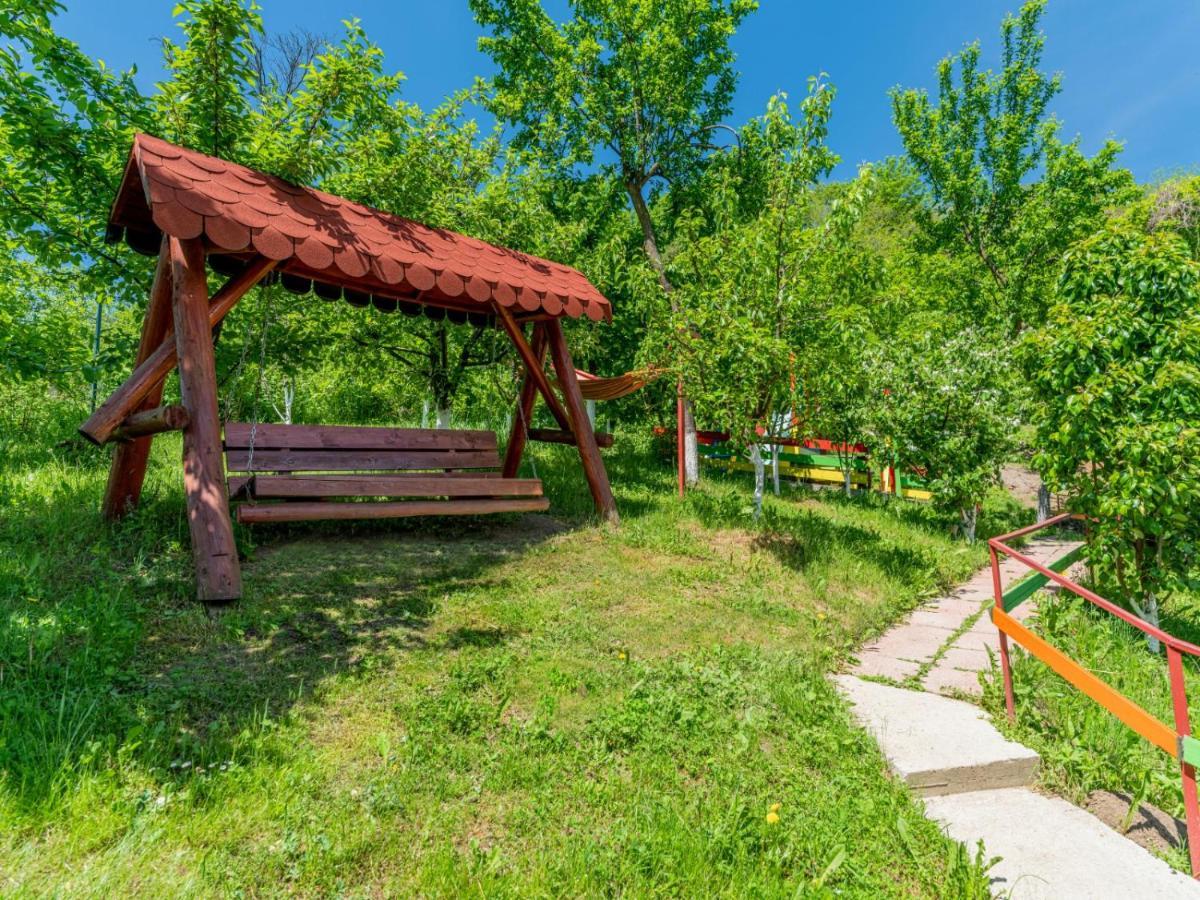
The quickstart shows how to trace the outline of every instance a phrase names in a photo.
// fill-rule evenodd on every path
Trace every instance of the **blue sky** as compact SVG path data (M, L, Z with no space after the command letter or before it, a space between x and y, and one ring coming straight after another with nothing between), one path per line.
M760 11L746 20L734 42L741 77L732 122L739 123L761 111L768 96L778 89L799 95L809 75L825 71L839 89L829 142L844 160L836 175L849 176L858 163L897 153L900 147L890 120L889 87L931 87L936 60L975 39L982 40L987 64L996 60L1000 20L1019 0L887 0L816 4L793 0L762 0ZM1079 135L1090 154L1109 136L1125 142L1124 161L1142 181L1182 169L1200 169L1200 4L1197 0L1051 0L1043 25L1047 34L1046 67L1064 74L1064 89L1053 107L1068 135ZM406 73L405 97L426 107L491 69L489 60L476 49L477 28L464 0L260 0L268 31L301 28L335 38L341 31L341 20L356 16L384 51L389 68ZM65 0L69 10L58 19L58 30L115 68L137 65L147 87L161 75L157 37L178 32L171 15L174 0Z

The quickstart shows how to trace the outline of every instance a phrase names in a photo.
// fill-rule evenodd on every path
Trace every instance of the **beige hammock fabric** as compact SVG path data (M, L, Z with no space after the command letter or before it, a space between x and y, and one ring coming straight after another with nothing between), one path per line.
M611 377L601 377L576 369L576 375L582 396L587 400L612 400L626 396L640 389L662 375L662 371L654 368L646 368Z

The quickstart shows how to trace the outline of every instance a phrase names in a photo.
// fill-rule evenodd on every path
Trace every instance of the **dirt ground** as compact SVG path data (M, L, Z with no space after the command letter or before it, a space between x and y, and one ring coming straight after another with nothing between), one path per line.
M1036 509L1038 493L1041 482L1040 476L1026 466L1016 463L1009 463L1002 467L1001 476L1003 485L1023 506Z
M1111 827L1151 852L1160 853L1170 848L1182 846L1185 840L1186 828L1184 822L1149 804L1141 803L1132 817L1127 830L1122 827L1129 810L1131 799L1129 795L1100 790L1090 793L1083 807Z

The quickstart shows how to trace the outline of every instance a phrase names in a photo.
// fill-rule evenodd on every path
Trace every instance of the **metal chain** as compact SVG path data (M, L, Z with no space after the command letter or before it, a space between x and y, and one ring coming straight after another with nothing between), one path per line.
M258 364L258 373L252 405L252 422L248 448L247 471L252 473L256 438L259 421L260 407L264 378L268 332L270 321L270 312L275 293L274 286L268 286L264 291L265 295L260 333L260 348Z

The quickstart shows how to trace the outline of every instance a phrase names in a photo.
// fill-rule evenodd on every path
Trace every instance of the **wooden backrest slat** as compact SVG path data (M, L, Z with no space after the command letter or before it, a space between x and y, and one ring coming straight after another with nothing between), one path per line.
M227 422L225 426L225 447L230 450L248 448L253 429L255 450L336 450L457 451L497 451L497 440L495 432L484 430L424 429L403 429L379 427L306 425L260 424L256 427L249 423Z
M498 453L494 450L298 450L262 450L256 445L253 456L253 472L339 471L372 471L460 469L478 469L495 468L500 465ZM251 471L249 449L235 448L226 451L227 470L237 472Z

